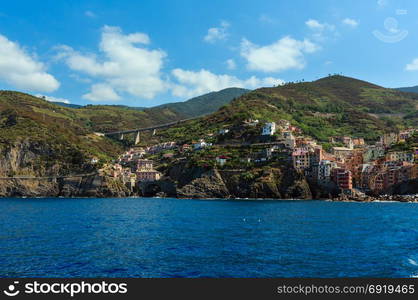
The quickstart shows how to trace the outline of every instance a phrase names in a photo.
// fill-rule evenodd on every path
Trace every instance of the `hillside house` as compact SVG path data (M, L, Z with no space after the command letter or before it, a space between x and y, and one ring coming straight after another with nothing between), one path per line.
M300 148L296 148L292 153L292 157L293 163L295 169L300 171L306 169L310 167L310 163L309 150Z
M161 173L153 169L153 161L151 160L141 159L140 161L139 159L137 166L136 177L137 181L141 182L144 181L155 181L160 179L161 177Z
M137 170L153 170L153 161L151 160L143 159L139 159L137 163Z
M321 160L318 165L318 171L317 178L318 182L323 183L328 183L331 179L331 173L332 169L336 167L336 164L328 160Z
M413 163L414 161L414 153L410 152L398 151L394 152L391 152L387 153L386 157L386 161L390 161L407 162Z
M136 176L138 182L151 181L156 181L160 179L161 177L161 173L155 170L151 170L147 171L137 171L136 174L137 178Z
M221 135L225 135L225 134L229 133L230 130L228 129L222 129L220 130L219 131L220 136Z
M217 157L216 158L217 165L218 163L220 166L224 166L229 158L229 157L222 155Z
M369 162L374 161L385 156L385 150L382 146L378 145L373 145L371 146L367 146L363 154L363 159L365 163Z
M352 141L354 146L364 146L365 144L364 138L353 138Z
M293 135L292 132L286 131L287 132L283 132L284 140L284 142L285 146L291 149L294 149L296 146L296 139Z
M384 134L384 135L380 137L378 144L382 145L384 147L388 147L394 144L398 141L398 135L395 133L387 133L389 134Z
M343 147L332 147L332 154L338 159L343 160L352 154L352 152L353 148Z
M340 189L344 191L347 190L352 190L352 175L350 171L343 168L333 168L331 172L332 180Z
M199 142L193 144L194 151L195 150L199 150L209 146L211 146L211 144L210 143L206 143L202 138L200 141L199 139Z
M268 122L270 123L266 123L262 129L262 135L269 135L271 136L275 134L276 132L276 123L274 122Z

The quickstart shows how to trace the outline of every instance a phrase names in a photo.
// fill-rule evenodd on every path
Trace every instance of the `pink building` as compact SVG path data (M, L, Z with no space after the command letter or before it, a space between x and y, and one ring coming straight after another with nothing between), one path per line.
M336 169L332 169L332 178L333 180L340 189L345 190L351 190L352 188L352 175L350 171L342 168L334 168Z

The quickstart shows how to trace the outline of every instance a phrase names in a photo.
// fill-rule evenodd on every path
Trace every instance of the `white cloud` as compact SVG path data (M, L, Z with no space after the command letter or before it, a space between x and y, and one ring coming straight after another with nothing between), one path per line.
M310 19L304 23L310 28L313 29L319 29L321 30L325 28L325 24L322 24L316 20L312 19Z
M209 28L207 33L205 37L204 36L204 41L211 43L214 43L219 40L224 40L228 37L228 33L227 30L230 25L228 22L224 21L222 21L219 27L217 27Z
M86 12L85 10L85 14L84 12L85 16L86 16L90 18L95 18L96 16L97 15L93 12L88 10Z
M229 70L233 70L236 69L236 64L234 60L232 59L228 59L226 62L227 67Z
M358 26L359 24L359 22L357 20L349 18L345 18L342 22L343 24L354 28Z
M99 49L102 54L101 59L95 54L82 54L65 45L58 48L59 52L57 58L64 59L67 64L72 70L81 72L91 76L102 80L103 82L92 86L90 92L83 97L92 101L107 100L115 100L120 99L120 93L127 93L131 95L143 98L150 99L155 97L155 95L166 90L167 86L162 77L161 71L166 53L158 49L151 50L145 47L151 43L148 35L141 33L136 33L124 35L119 27L103 26L102 33Z
M321 23L317 20L313 19L310 19L304 23L311 29L314 30L320 30L318 31L327 30L333 31L335 30L335 26L327 23Z
M0 34L0 79L15 87L32 91L51 92L57 90L60 84L53 76L45 71L46 70L45 66L34 57L25 52L18 44L7 39L8 38Z
M305 23L308 28L312 31L311 38L317 41L325 41L328 35L338 35L338 34L334 25L326 23L322 23L317 20L313 19L308 19Z
M418 69L418 58L415 58L411 63L406 65L405 70L410 71L417 71Z
M302 41L296 40L288 36L279 40L272 44L264 46L258 46L245 39L242 40L241 45L241 56L247 60L247 68L250 70L268 72L278 72L290 69L300 69L304 68L305 64L304 54L315 52L320 48L317 45L306 39Z
M84 95L83 94L83 98L88 100L95 101L115 101L120 100L119 96L111 86L103 83L98 83L100 84L93 84L91 88L91 92Z
M172 85L172 92L174 96L183 97L191 97L214 91L216 91L231 87L237 87L253 89L263 86L270 86L284 84L283 80L271 77L268 77L260 79L254 76L251 77L245 80L242 80L234 76L224 74L218 75L204 69L197 71L192 71L180 69L173 69L172 74L178 83Z
M59 98L51 96L48 96L40 94L36 94L35 96L51 102L60 102L68 104L72 103L67 99L63 98Z

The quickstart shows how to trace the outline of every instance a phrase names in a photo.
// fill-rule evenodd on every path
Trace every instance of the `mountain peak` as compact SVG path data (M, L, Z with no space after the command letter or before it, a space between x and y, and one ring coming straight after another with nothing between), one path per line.
M381 88L381 86L365 81L350 77L336 74L337 75L332 75L321 78L313 82L320 85L339 86L343 87L346 86L352 87L373 88Z

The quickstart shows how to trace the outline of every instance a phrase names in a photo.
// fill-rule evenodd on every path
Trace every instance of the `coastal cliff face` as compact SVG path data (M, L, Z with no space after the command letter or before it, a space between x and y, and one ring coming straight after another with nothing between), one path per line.
M5 177L12 177L16 175L22 175L41 176L50 173L58 172L59 166L50 163L49 170L47 170L48 166L41 163L42 157L50 157L53 151L53 149L42 143L30 141L27 139L18 143L5 145L1 150L0 157L0 176Z
M187 167L185 163L174 164L168 171L165 180L157 183L146 184L141 188L142 192L132 191L122 182L118 179L97 175L94 166L87 164L81 153L74 153L65 160L55 155L55 150L47 144L40 142L25 140L25 141L4 147L1 154L0 163L0 197L124 197L140 195L149 197L161 195L183 198L265 198L288 199L312 199L312 194L308 184L303 176L291 168L279 168L267 167L250 174L241 170L219 170L215 168ZM80 173L84 174L92 173L92 175L80 177L65 177ZM18 178L23 176L30 177L38 177L38 179Z
M57 180L45 179L14 179L0 180L0 197L127 197L133 194L122 182L98 175L91 175L91 176L68 178L58 178Z
M66 197L121 197L130 196L132 193L123 183L111 178L95 175L95 168L86 162L82 154L70 149L66 160L57 156L55 149L46 143L26 139L22 142L6 145L1 149L0 158L0 197L57 197L61 196ZM64 177L69 174L81 174L91 173L93 175L81 177ZM30 177L36 177L31 180Z
M229 170L207 169L198 167L192 168L188 168L182 163L172 167L169 171L167 179L171 180L176 187L176 195L169 193L165 194L182 198L264 198L287 199L311 199L312 195L308 184L303 175L290 168L273 168L269 167L250 174L250 173L240 170ZM162 186L160 192L166 192Z

